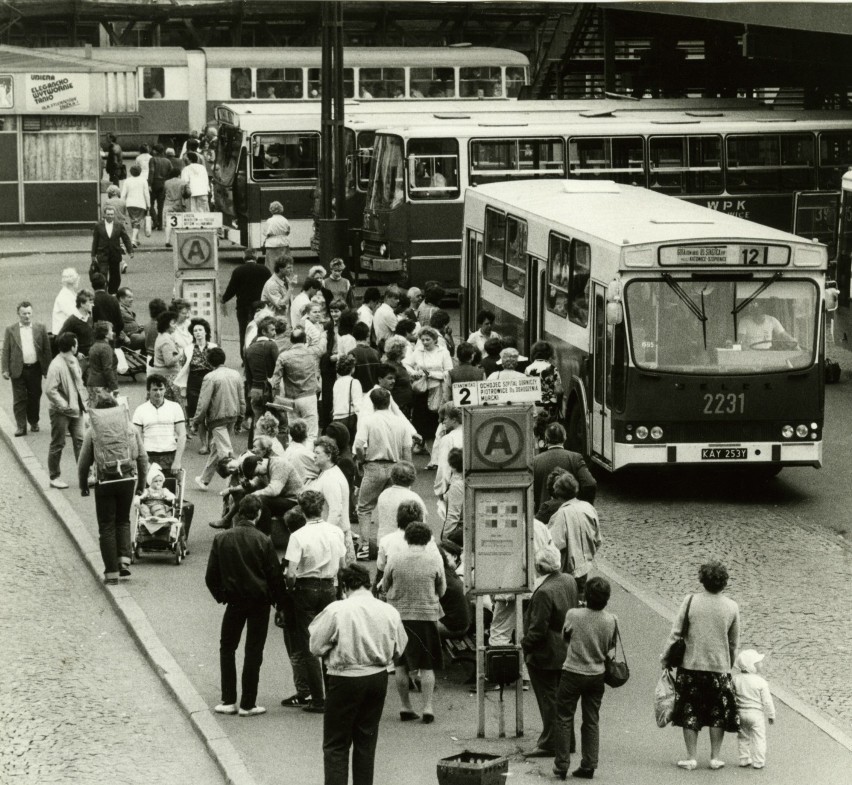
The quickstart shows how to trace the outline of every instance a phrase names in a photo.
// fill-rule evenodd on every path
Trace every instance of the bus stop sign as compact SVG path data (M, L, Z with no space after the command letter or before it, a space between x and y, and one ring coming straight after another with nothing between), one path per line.
M472 406L463 408L464 424L464 442L473 448L465 451L465 472L496 471L531 471L534 455L533 430L533 406Z

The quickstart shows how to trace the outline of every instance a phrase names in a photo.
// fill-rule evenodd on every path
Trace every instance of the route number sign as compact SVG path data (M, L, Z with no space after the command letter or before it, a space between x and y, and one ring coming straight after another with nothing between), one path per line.
M458 382L453 384L453 402L455 406L503 405L507 404L534 403L541 400L541 385L539 377L526 377L522 379L500 379L469 382Z
M174 229L217 229L222 228L223 224L222 212L213 212L199 213L185 212L183 213L171 213L169 216L169 224Z

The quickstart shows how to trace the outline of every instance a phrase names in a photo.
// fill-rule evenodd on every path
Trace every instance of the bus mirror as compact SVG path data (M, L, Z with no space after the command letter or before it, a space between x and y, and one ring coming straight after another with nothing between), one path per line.
M614 326L623 323L623 305L619 302L609 302L606 306L606 323L610 326Z
M828 282L825 292L826 311L831 312L837 310L839 303L839 290L835 282Z
M622 291L621 282L618 280L613 280L608 284L607 291L607 303L620 303Z

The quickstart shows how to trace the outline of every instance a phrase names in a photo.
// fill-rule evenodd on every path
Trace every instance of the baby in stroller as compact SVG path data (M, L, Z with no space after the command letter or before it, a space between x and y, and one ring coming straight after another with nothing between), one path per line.
M175 518L174 509L176 497L170 490L164 487L165 481L165 476L158 463L153 463L150 467L147 476L148 487L139 498L139 513L142 518L152 522L156 519L164 520Z
M186 544L187 530L183 519L186 515L181 511L182 483L178 477L177 495L165 486L166 478L159 464L153 463L150 467L146 478L149 487L136 499L136 524L132 531L132 544L134 555L137 559L143 550L147 551L170 552L174 554L176 563L180 564L189 551Z

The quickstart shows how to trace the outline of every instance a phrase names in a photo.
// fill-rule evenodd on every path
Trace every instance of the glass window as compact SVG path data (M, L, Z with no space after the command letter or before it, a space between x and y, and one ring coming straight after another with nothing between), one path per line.
M563 141L559 138L551 139L500 139L476 140L471 142L470 167L470 185L509 180L513 178L561 178L565 175L564 152Z
M500 66L460 67L459 86L459 97L502 97L502 70Z
M590 246L584 242L551 234L549 246L548 268L547 309L558 315L567 318L584 328L588 323L590 276Z
M16 130L16 116L10 115L0 116L0 132L8 132Z
M322 94L322 81L320 68L308 68L308 97L313 98L319 98ZM354 69L350 68L343 68L344 90L344 97L349 98L354 98Z
M763 288L770 279L750 281L699 281L673 279L669 281L633 281L625 287L626 310L634 361L640 367L661 371L702 374L717 373L734 375L808 368L815 358L818 291L812 281L777 281Z
M718 193L722 191L721 148L721 138L714 136L679 136L675 137L654 137L649 140L650 184L651 189L676 195L687 194Z
M809 134L773 134L731 135L726 139L728 177L727 182L728 191L732 193L742 193L750 191L779 192L814 188L815 142L813 135Z
M231 68L231 98L238 99L249 99L253 96L251 68Z
M641 186L646 185L643 145L643 137L620 137L580 138L574 137L569 142L569 161L570 175L582 179L599 179L612 180L619 183Z
M256 134L252 137L252 146L253 176L255 180L279 180L312 179L318 177L319 159L319 134L307 132L298 133Z
M37 181L67 182L80 181L98 181L100 172L100 152L96 130L97 117L41 116L32 119L39 121L39 131L23 131L23 179L30 182Z
M454 139L416 139L409 142L408 160L409 172L409 192L412 200L429 199L457 199L460 193L458 177L458 142Z
M147 99L161 99L165 97L164 76L164 69L161 67L145 67L142 69L143 75L143 97Z
M419 99L424 98L455 98L455 90L454 70L450 68L412 67L410 71L410 97Z
M359 73L359 96L364 99L396 98L405 96L405 73L403 68L360 68Z
M381 135L376 136L374 148L374 156L371 176L366 199L366 209L373 211L395 207L403 201L404 195L404 164L403 141L399 136Z
M301 68L286 68L284 69L257 69L256 98L263 100L286 99L297 99L303 97L303 72Z
M505 71L506 89L506 96L510 98L517 98L521 89L526 83L527 68L519 66L508 66Z
M486 210L485 222L484 277L489 281L502 286L506 238L506 215L490 208Z
M571 245L571 278L569 290L569 309L568 314L570 321L583 327L588 325L590 275L590 246L586 243L575 239Z
M504 287L509 291L520 296L524 296L526 289L526 276L527 222L508 216L507 223L507 247L505 256L506 262Z
M358 133L356 168L357 185L360 190L365 190L369 182L373 158L375 139L375 131L365 131Z
M223 124L219 128L217 140L217 147L216 166L214 170L214 177L216 181L229 187L233 183L241 148L243 135L240 129L230 125Z

